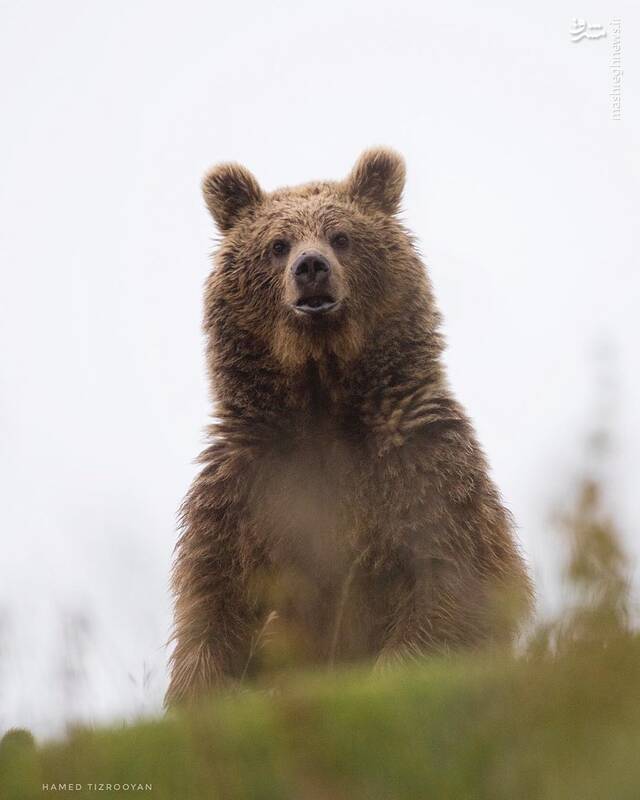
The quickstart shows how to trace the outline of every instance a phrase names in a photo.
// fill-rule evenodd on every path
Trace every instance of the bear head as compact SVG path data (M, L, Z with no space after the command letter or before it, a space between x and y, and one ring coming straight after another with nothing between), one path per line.
M413 246L411 236L397 217L406 176L403 158L387 148L365 150L346 179L333 182L316 182L266 193L248 169L234 163L215 166L202 180L205 202L220 231L221 240L205 293L205 330L209 337L210 367L218 384L231 370L236 378L250 360L255 380L257 363L266 370L267 361L290 371L331 357L347 365L361 357L369 341L383 330L390 339L401 335L406 345L434 332L437 322L425 269Z

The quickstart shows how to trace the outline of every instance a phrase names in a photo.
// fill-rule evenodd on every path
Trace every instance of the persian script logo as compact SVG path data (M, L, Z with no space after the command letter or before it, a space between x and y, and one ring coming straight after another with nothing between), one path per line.
M607 36L604 26L600 25L591 25L586 20L578 18L573 18L570 28L570 38L573 43L578 43L584 39L598 39Z

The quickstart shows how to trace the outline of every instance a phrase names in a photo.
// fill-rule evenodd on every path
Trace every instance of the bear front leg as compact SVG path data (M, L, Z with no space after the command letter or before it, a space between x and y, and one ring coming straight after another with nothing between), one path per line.
M241 676L248 658L253 616L249 605L231 574L225 579L206 580L203 575L204 564L190 563L185 559L179 565L174 578L177 593L173 639L175 645L171 658L171 677L165 700L166 706L192 703L213 690L230 684Z
M178 543L172 583L175 600L174 629L172 640L175 644L171 659L171 677L165 700L165 706L193 702L212 690L240 679L246 669L252 633L256 623L256 612L248 590L248 580L253 562L249 557L247 548L241 548L242 535L247 527L237 509L243 505L228 501L239 497L233 490L237 483L230 483L228 466L224 481L218 465L206 468L196 481L183 506L183 533Z
M487 473L488 468L468 423L462 418L437 425L430 425L403 448L390 452L378 468L378 481L372 481L373 489L385 497L385 504L369 502L377 511L376 527L380 532L380 545L395 555L383 588L385 604L381 617L385 624L385 634L379 650L381 663L426 652L443 652L493 643L510 644L532 606L531 585L513 534L513 523Z
M444 653L461 648L478 645L490 638L490 627L488 623L486 595L477 576L463 572L455 565L439 559L429 559L418 561L397 577L388 588L385 599L387 610L385 629L375 667L381 669L393 664L415 659L430 653Z

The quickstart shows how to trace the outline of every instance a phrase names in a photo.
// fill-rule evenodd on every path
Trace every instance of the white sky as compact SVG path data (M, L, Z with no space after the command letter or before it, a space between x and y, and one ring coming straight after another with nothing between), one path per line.
M520 7L421 2L293 2L29 2L0 2L0 78L3 118L0 127L0 268L0 476L2 555L0 562L0 729L19 724L50 734L70 715L92 720L157 710L166 683L164 646L171 617L166 583L175 533L175 512L192 476L208 412L200 330L201 296L214 230L199 195L200 176L212 162L234 159L248 165L267 189L317 178L341 178L364 147L387 143L405 154L409 166L404 218L419 238L445 319L451 381L478 429L538 580L543 607L554 603L554 568L561 548L548 523L549 512L566 498L585 464L585 442L599 405L598 382L609 381L615 448L607 466L613 508L637 556L640 546L632 540L640 450L638 209L640 174L637 4L539 2ZM575 15L606 27L614 14L622 18L622 121L609 119L611 37L571 43L568 30ZM65 621L81 613L89 620L85 633L65 634ZM612 356L608 363L594 356L605 344ZM69 673L77 649L85 652Z

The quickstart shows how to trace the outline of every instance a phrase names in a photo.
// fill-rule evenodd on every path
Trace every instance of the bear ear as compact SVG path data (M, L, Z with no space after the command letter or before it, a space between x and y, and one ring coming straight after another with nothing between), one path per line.
M398 210L405 180L405 166L403 158L397 153L387 148L375 148L366 151L362 154L348 177L346 184L349 195L356 201L368 208L382 211L389 214L395 214Z
M222 164L213 168L204 178L202 182L202 190L206 204L219 229L223 232L230 230L244 212L249 210L260 202L263 198L263 193L253 175L245 168L237 164Z

